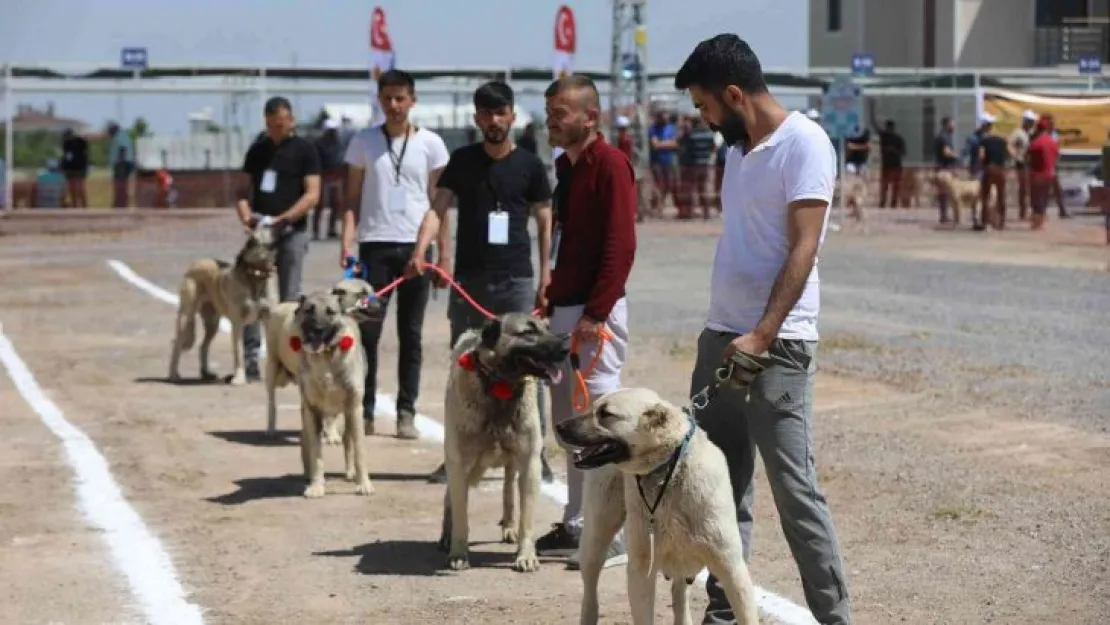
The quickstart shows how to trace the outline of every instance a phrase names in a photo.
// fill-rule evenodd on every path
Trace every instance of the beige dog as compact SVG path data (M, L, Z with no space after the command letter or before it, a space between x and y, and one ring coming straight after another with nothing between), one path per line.
M449 552L447 565L455 571L469 568L469 531L468 504L469 490L478 484L489 468L504 467L502 531L502 542L518 544L513 570L534 573L539 567L532 526L535 503L540 489L542 443L540 417L535 386L540 379L557 383L570 350L564 339L551 333L546 321L523 313L509 313L486 323L480 332L472 330L462 334L455 347L445 395L445 438L444 449L447 480L440 548ZM520 508L518 516L515 504L515 490L519 490Z
M372 491L364 455L363 395L367 364L358 324L360 308L344 304L341 297L329 290L302 297L294 316L296 335L290 338L290 346L300 357L294 376L300 389L302 422L301 437L302 460L308 484L303 494L311 499L325 495L325 481L320 434L326 421L338 414L344 414L343 436L347 479L357 484L357 494L370 495Z
M935 182L939 188L949 199L949 205L952 211L953 225L960 225L960 210L962 206L969 209L973 221L980 200L981 182L975 179L966 179L958 177L950 170L938 170L935 175ZM988 204L994 200L996 194L992 188L988 200Z
M276 390L295 382L301 356L293 350L291 340L302 340L295 319L295 314L300 302L284 302L272 307L265 321L265 337L267 349L265 372L268 414L267 421L267 432L273 434L276 430L277 409L276 402ZM360 308L359 317L364 318L380 314L380 307L367 302L374 291L366 281L344 279L332 286L332 294L339 298L339 304L345 311ZM324 443L328 445L340 444L341 436L339 427L342 422L337 418L327 418L321 435Z
M598 622L597 584L607 548L623 523L628 551L628 593L634 624L651 624L654 616L656 575L660 572L672 580L672 599L675 623L691 624L686 588L704 567L719 580L741 625L759 623L754 589L743 555L727 464L723 454L682 410L666 402L651 390L632 388L615 391L598 399L592 413L565 420L554 427L564 443L579 450L574 457L575 467L588 470L583 507L585 516L579 550L584 590L580 623L593 625Z
M199 347L200 375L202 379L214 379L215 375L210 371L208 358L210 345L218 331L220 320L225 317L230 321L234 371L228 381L235 386L246 383L242 341L243 327L260 319L274 303L269 295L268 281L274 269L276 253L273 248L271 228L260 226L247 239L233 265L214 259L196 260L188 269L179 288L179 305L169 369L169 380L180 380L179 363L181 352L191 349L195 341L196 329L196 314L200 314L204 327L204 336Z
M859 222L864 220L864 210L863 206L866 195L866 181L864 177L857 173L846 172L839 184L840 192L844 194L844 205L850 211L849 215Z

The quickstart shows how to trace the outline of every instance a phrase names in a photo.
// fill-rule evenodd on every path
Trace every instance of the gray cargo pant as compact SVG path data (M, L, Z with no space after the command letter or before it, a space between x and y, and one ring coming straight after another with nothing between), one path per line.
M307 231L290 231L278 239L276 247L276 260L278 295L278 302L290 301L299 298L301 291L303 265L309 248L309 236ZM244 326L243 336L244 360L247 368L257 368L262 335L258 323Z
M613 338L603 343L601 354L594 369L584 378L591 403L604 394L621 389L621 372L625 361L628 340L627 307L625 298L621 298L614 306L605 324ZM567 453L567 474L568 502L564 508L563 521L569 531L577 535L581 530L583 519L582 509L585 474L583 470L574 467L572 454ZM551 386L552 423L555 424L577 415L573 401L577 378L567 363L561 382ZM550 330L557 334L571 334L583 313L584 306L555 306L550 319ZM593 361L599 345L593 341L579 344L580 371L585 371Z
M818 486L813 454L812 429L813 390L817 342L776 338L769 351L774 364L756 378L746 399L740 391L721 387L708 406L695 416L711 441L723 451L727 460L746 561L750 559L753 521L755 450L761 454L783 531L799 571L807 604L817 621L824 625L849 625L850 607L838 540L826 499ZM699 336L697 359L691 382L691 396L713 382L715 370L722 362L724 349L738 335L706 329ZM726 596L711 575L706 587L709 600L703 624L736 623Z

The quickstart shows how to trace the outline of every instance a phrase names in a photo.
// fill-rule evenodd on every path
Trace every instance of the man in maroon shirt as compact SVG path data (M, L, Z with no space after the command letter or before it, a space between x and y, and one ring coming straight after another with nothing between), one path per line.
M633 169L627 157L616 147L606 142L598 132L600 109L598 91L588 76L572 75L553 82L545 93L549 143L565 150L556 162L557 184L554 195L555 229L551 281L546 291L551 330L558 334L571 333L577 341L579 365L591 400L619 388L628 338L625 288L635 255L636 188ZM535 543L540 556L568 556L568 568L577 569L578 540L583 524L584 472L575 468L568 453L568 500L562 521ZM570 374L551 388L552 420L555 424L574 415L575 375ZM628 561L622 539L614 539L603 565L609 567ZM604 330L605 340L598 340Z

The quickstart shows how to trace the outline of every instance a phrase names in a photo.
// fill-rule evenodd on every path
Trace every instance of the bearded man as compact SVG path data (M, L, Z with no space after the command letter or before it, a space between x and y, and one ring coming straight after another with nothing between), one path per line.
M547 308L543 293L550 281L550 260L552 227L551 188L544 164L533 152L517 148L511 136L515 120L513 91L509 85L495 81L482 85L474 93L475 123L483 137L483 141L454 150L437 184L437 190L431 207L424 216L407 273L412 276L421 274L429 245L447 222L449 207L457 202L456 252L454 259L454 280L484 308L495 315ZM448 311L452 346L466 330L481 327L486 318L459 294L453 291L450 296ZM528 227L529 218L535 219L539 251L539 284L537 289L532 261L532 245ZM445 466L441 464L428 480L436 483L446 482ZM541 457L543 481L552 482L553 476L545 455ZM544 392L541 385L538 391L542 426L546 435ZM440 252L440 259L450 258L446 249ZM450 273L452 268L441 263L440 268Z

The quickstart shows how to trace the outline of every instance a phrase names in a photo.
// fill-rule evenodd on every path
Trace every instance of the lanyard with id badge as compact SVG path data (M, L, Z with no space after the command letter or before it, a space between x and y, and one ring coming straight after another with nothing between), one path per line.
M388 207L390 212L401 213L406 212L407 204L407 196L405 188L402 184L401 175L403 160L406 153L410 135L409 128L405 129L403 142L399 155L393 152L392 140L383 123L381 128L393 169L393 174L388 194Z
M509 242L509 214L505 211L492 183L492 163L490 167L487 171L486 183L495 207L493 212L489 213L488 218L488 223L487 242L492 245L507 245Z

